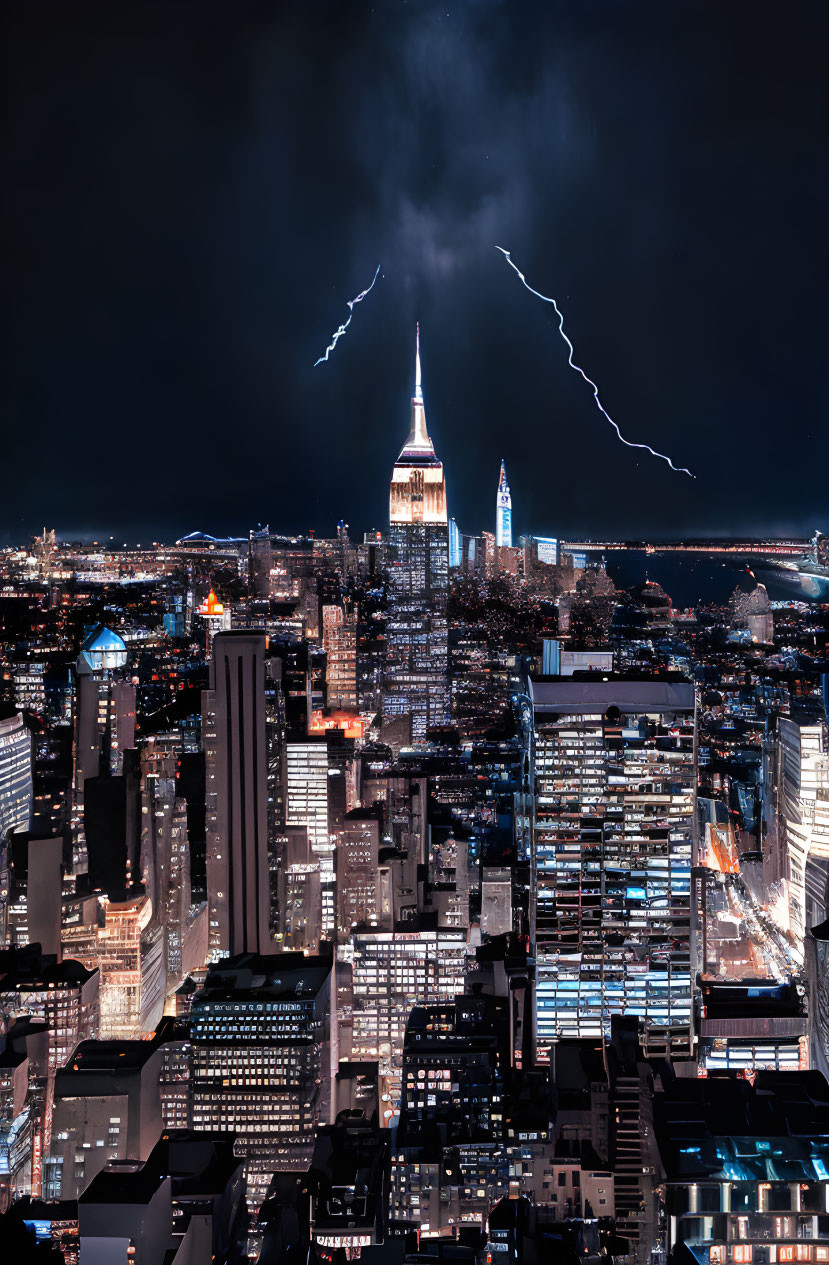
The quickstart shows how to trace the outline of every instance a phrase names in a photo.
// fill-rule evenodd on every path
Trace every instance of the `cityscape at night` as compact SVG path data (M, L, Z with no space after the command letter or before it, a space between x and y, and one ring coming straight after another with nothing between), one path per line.
M0 531L0 1262L6 1265L763 1265L829 1262L829 503L824 348L828 10L818 3L610 0L307 3L15 11L9 22L2 240L13 305L5 358ZM716 210L690 189L702 169L717 183Z

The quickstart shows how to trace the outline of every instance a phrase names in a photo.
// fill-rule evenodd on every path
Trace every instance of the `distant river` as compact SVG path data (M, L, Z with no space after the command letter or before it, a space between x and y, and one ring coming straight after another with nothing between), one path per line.
M742 576L744 588L754 587L750 577L745 573L745 563L735 558L723 558L716 555L648 554L641 550L608 551L606 556L608 573L618 588L625 589L649 579L659 583L669 595L675 608L684 608L700 602L726 603Z

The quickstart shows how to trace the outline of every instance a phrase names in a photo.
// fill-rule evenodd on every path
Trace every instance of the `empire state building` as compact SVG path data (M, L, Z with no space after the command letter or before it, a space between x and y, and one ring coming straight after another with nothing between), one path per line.
M424 739L429 728L449 723L450 715L448 676L447 606L449 561L445 477L427 430L422 390L418 327L416 350L415 391L411 403L411 431L394 466L390 489L389 576L391 610L387 628L383 710L385 719L411 715L413 739Z

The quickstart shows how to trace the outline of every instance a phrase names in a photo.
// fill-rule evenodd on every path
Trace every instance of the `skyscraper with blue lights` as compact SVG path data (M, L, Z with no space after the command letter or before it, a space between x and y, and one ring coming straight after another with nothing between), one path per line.
M496 547L512 547L512 510L511 495L503 459L502 458L496 503Z

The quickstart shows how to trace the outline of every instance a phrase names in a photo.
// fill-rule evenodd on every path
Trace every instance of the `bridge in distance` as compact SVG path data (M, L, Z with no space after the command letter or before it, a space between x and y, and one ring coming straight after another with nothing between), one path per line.
M698 555L728 554L759 557L780 556L802 556L810 549L811 540L756 540L744 541L721 539L720 540L663 542L633 541L560 541L560 550L565 551L603 553L613 551L636 550L654 554L673 553L682 553Z

